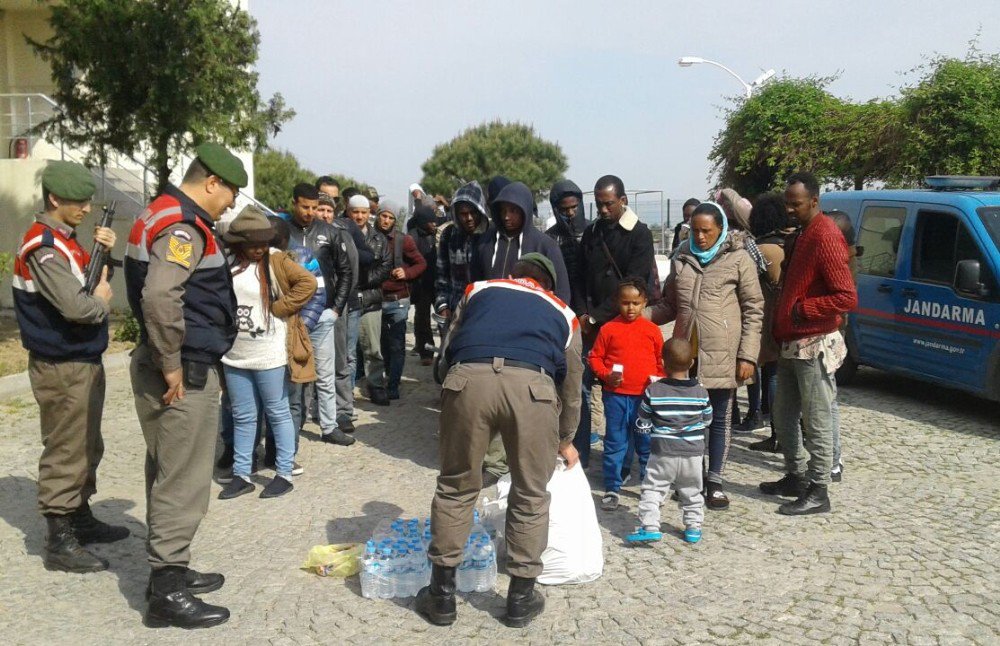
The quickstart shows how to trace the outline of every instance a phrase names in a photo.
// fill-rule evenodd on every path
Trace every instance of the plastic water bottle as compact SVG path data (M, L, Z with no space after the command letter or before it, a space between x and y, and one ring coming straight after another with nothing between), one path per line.
M473 541L469 538L463 551L463 559L458 569L456 579L456 583L458 591L463 592L470 592L475 590L475 580L473 558L472 554L473 550Z
M392 551L392 547L383 547L379 553L376 563L378 572L376 588L378 598L391 598L395 595Z
M369 540L366 544L365 552L362 561L361 579L362 596L365 598L376 598L377 594L375 586L377 581L377 566L375 541Z
M492 542L488 538L480 540L475 550L475 565L476 581L475 590L478 592L488 592L493 590L495 584L497 573L497 568L495 550Z
M422 538L422 543L425 551L428 550L432 539L431 531L429 527L425 527Z
M394 597L403 598L412 596L412 581L410 554L404 543L399 543L394 551L395 589Z
M406 526L406 535L407 539L416 538L420 538L420 520L414 518L407 521Z
M470 534L470 538L473 542L478 541L481 536L488 536L486 529L481 522L480 516L478 510L474 510L472 528Z
M391 538L395 540L401 537L404 533L405 527L404 523L402 519L397 518L391 522Z
M430 564L428 560L427 554L421 543L418 541L411 543L410 547L412 558L415 593L425 586L429 585L430 579Z

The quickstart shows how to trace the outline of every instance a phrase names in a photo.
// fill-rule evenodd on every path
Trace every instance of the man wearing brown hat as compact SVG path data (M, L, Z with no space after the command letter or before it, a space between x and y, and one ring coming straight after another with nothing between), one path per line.
M128 529L105 524L93 516L88 501L96 490L96 472L103 453L101 422L105 393L105 375L101 358L108 345L108 319L111 290L105 269L93 294L87 292L85 278L89 256L77 240L76 229L90 212L95 183L87 168L71 162L51 161L42 173L43 210L26 233L16 256L12 282L14 303L23 345L29 352L28 375L35 398L39 406L43 449L39 463L38 504L47 524L48 534L43 556L46 569L79 573L106 570L109 562L87 551L82 544L115 542L129 536ZM93 239L110 251L116 240L111 228L96 227Z
M201 144L179 187L169 186L147 208L134 225L129 236L125 272L129 303L140 328L140 340L132 358L130 373L137 414L146 441L147 549L151 572L148 589L149 605L144 619L148 626L209 627L228 621L228 609L207 604L193 595L215 591L224 584L222 574L203 574L188 568L191 541L207 510L218 426L221 357L229 350L236 335L236 300L222 246L213 225L233 204L240 189L249 183L242 162L220 144Z

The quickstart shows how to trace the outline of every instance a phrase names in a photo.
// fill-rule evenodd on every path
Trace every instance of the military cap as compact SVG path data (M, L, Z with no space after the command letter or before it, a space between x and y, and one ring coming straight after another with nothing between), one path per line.
M96 189L96 184L90 171L81 164L65 161L50 161L42 173L42 185L45 190L54 195L66 200L81 201L90 200Z
M548 257L536 252L532 252L521 255L519 262L527 262L536 265L545 271L551 279L553 291L556 287L556 272L554 264Z
M207 142L195 147L196 156L209 171L223 180L239 188L245 188L248 184L248 175L241 160L220 144Z
M374 187L368 187L364 192L365 196L370 200L379 201L379 195L377 191Z

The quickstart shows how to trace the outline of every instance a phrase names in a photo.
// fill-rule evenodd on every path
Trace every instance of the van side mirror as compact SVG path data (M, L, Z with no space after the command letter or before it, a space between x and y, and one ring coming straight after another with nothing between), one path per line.
M988 295L988 291L981 281L981 272L980 261L969 259L960 261L957 265L955 274L954 285L957 292L978 297L983 297Z

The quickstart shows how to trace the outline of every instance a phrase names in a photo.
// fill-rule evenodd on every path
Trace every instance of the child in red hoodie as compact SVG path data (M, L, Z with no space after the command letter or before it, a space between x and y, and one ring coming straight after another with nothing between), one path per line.
M626 457L638 452L641 472L640 479L644 478L650 451L649 436L636 433L635 425L642 396L651 377L663 377L662 347L663 339L659 327L643 317L642 313L648 302L647 287L645 280L629 277L620 282L617 295L620 315L602 326L588 358L592 372L603 384L603 398L606 427L604 442L603 467L605 494L602 500L602 509L612 511L618 507L623 468Z

